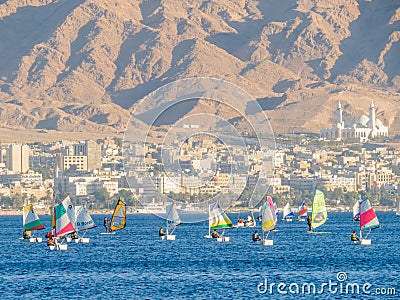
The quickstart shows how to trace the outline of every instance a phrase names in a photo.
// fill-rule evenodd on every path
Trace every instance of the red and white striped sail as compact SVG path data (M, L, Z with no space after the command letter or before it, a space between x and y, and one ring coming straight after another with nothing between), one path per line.
M71 233L75 231L74 223L75 217L75 212L74 207L69 196L67 196L61 203L55 207L55 236L58 236L67 234Z
M380 227L380 225L377 217L374 210L371 205L369 200L367 199L360 203L360 230L362 231L366 231Z

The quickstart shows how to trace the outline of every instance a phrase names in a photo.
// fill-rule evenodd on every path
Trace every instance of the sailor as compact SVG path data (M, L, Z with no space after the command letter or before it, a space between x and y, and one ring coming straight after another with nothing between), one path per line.
M311 217L309 216L308 215L307 222L309 229L308 231L311 232L312 230L311 226L312 227Z
M29 239L31 236L31 232L26 230L24 230L23 233L23 238L25 239Z
M216 230L215 228L214 231L213 231L211 236L213 237L211 238L216 238L220 237L217 231Z
M51 239L47 241L47 245L50 246L54 246L55 245L55 241L53 236Z
M258 231L255 231L252 235L252 239L254 242L259 241L261 240L260 235L259 237Z
M161 227L160 226L159 233L160 238L161 236L165 236L165 233L163 232L163 228Z
M108 232L109 231L108 226L108 222L109 222L106 216L105 218L104 216L103 225L105 228L106 232Z
M355 242L358 241L359 241L359 239L356 234L356 233L355 229L351 235L351 241Z

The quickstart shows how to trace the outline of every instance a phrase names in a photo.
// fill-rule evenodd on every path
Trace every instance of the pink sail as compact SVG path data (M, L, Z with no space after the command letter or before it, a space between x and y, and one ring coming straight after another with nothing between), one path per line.
M366 231L380 227L380 225L377 217L374 210L371 205L369 200L367 199L360 203L360 230L362 231Z

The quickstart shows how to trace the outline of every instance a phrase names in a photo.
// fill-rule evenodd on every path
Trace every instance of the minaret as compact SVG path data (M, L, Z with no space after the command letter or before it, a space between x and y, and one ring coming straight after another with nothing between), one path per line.
M369 123L370 127L372 130L372 132L370 133L374 134L375 130L376 119L375 118L375 112L374 103L375 102L371 101L370 106L369 117L370 121Z
M338 103L338 107L336 111L336 120L337 124L338 124L342 125L343 121L343 113L342 108L340 100Z

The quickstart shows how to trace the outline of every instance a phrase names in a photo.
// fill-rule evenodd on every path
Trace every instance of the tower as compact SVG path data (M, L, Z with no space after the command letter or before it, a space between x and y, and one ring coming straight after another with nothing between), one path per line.
M369 127L371 130L371 134L373 138L375 135L376 121L375 117L375 113L374 102L372 101L370 102L369 119Z
M338 107L336 111L336 123L342 125L343 121L343 112L340 100L338 103Z

